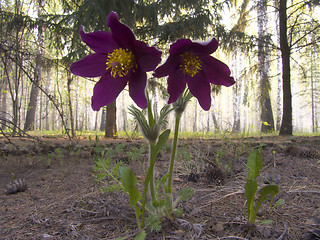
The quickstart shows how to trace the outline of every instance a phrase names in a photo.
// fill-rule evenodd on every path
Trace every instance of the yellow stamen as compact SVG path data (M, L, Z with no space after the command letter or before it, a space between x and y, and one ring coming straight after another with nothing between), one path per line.
M182 59L182 63L180 66L182 71L187 75L187 74L191 76L192 77L196 75L201 69L201 61L197 55L196 56L193 52L187 51L189 52L185 52L181 55Z
M134 55L129 49L118 48L113 51L113 52L108 54L108 59L106 65L107 65L107 69L111 69L111 75L115 78L117 75L121 77L125 76L129 71L132 68L137 67Z

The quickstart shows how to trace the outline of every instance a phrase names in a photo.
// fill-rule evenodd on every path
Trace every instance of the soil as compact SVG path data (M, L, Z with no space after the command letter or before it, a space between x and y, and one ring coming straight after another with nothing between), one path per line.
M147 239L320 239L320 137L260 137L262 138L222 139L190 139L180 140L176 162L173 186L175 192L184 187L191 187L196 191L190 201L178 204L183 210L183 215L172 219L163 219L161 232L148 232ZM8 139L1 137L0 144L0 239L134 239L139 232L135 219L134 210L130 208L128 194L121 192L101 192L104 183L96 179L94 156L102 149L110 153L109 157L115 162L129 165L139 179L138 186L142 187L147 161L147 145L141 140L115 139L106 139L96 142L85 139L79 139L72 142L62 138L46 138L30 139L12 138ZM273 202L283 199L284 203L270 211L269 200L263 204L258 214L255 225L248 224L246 200L244 188L247 173L246 164L248 155L251 150L260 147L263 158L263 168L258 179L258 189L273 182L279 186L279 191ZM170 156L170 144L161 152L156 164L155 179L166 173ZM20 183L16 182L12 185L15 179L21 179ZM140 151L141 155L133 155Z

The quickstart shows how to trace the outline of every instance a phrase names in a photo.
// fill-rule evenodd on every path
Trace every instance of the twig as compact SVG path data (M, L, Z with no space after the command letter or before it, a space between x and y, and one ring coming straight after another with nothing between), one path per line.
M284 221L284 227L285 227L284 231L277 240L281 240L284 239L285 236L287 231L287 225Z
M2 134L7 140L8 142L14 146L17 150L21 152L20 148L10 140L10 139L5 133L1 127L0 130Z
M245 238L234 236L226 236L228 237L224 237L213 239L214 240L229 239L236 239L243 240L247 240L247 238Z
M293 190L291 191L287 191L287 193L313 193L320 194L320 191L310 190L301 191L303 190L299 191L301 190Z
M36 137L32 136L27 133L27 132L23 130L18 126L11 121L5 118L1 117L0 116L0 120L5 123L5 127L7 127L11 129L12 131L13 127L11 127L11 125L17 128L18 130L17 135L18 133L19 137L26 137L34 139L38 141L39 143L40 141L38 137ZM4 134L3 130L1 128L1 132Z
M236 192L230 193L226 195L214 200L209 202L209 203L202 206L199 208L203 208L209 206L213 203L221 200L230 196L238 194L243 194L244 192L244 190L239 190Z

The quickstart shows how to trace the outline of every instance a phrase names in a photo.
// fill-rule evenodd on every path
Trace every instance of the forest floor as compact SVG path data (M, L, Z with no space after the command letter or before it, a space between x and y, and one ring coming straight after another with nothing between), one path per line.
M235 139L190 139L180 140L177 157L173 186L175 192L184 187L192 187L196 192L190 201L179 203L184 212L180 218L163 220L162 232L148 234L146 239L320 239L320 137L263 137L259 138ZM40 142L28 139L11 138L11 143L0 137L1 144L0 152L0 239L118 239L133 239L138 232L133 209L129 205L128 196L122 192L101 193L94 169L94 155L99 147L111 152L110 157L116 161L120 160L131 167L139 180L138 185L142 186L147 160L147 146L142 140L110 139L101 140L97 143L93 143L87 139L75 140L71 148L66 139L58 138L39 138ZM246 166L248 152L260 146L264 164L258 182L258 188L272 180L279 185L279 192L273 200L284 199L285 203L270 211L269 205L265 202L259 211L255 226L248 227L246 200L244 188L247 173ZM156 177L166 173L170 154L169 144L161 154L156 164ZM27 185L26 191L10 194L5 193L6 186L15 179L22 178ZM231 175L229 170L225 171L225 166L231 166L234 160L234 174ZM269 224L262 224L265 219L274 220ZM131 153L142 153L141 158Z

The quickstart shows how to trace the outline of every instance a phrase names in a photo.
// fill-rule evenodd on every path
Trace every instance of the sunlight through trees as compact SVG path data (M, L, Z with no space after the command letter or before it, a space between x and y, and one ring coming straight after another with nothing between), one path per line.
M198 106L197 99L192 99L181 121L181 130L187 132L211 133L228 131L246 133L278 131L282 136L300 132L319 132L319 98L320 74L319 70L320 8L318 1L280 1L266 0L247 1L167 0L163 1L147 0L122 0L114 1L92 0L73 1L67 0L2 0L0 4L0 53L0 127L14 134L21 130L45 130L62 131L71 137L76 136L76 131L92 130L97 131L103 130L108 137L116 136L118 132L124 131L128 134L137 129L132 117L126 111L132 102L126 89L117 101L95 113L90 106L94 83L99 79L74 77L69 71L69 65L91 52L81 41L78 30L82 24L86 32L99 31L109 31L105 21L110 10L118 12L121 21L132 29L137 38L164 51L178 38L190 38L196 41L205 41L215 36L219 42L219 50L212 55L228 64L237 83L230 89L213 88L211 96L211 109L207 113ZM167 83L165 79L152 78L147 87L148 92L159 109L168 98L165 91ZM173 125L173 117L170 115L168 125ZM163 61L169 53L164 52Z

